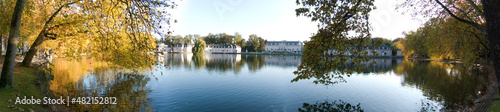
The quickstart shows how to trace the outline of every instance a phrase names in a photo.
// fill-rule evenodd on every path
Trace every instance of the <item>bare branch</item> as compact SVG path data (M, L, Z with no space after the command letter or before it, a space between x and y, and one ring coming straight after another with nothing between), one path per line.
M449 8L444 5L443 3L438 0L435 0L448 14L457 20L464 23L471 25L480 31L481 33L486 34L487 34L485 28L486 30L485 26L480 25L472 21L466 20L459 17L454 14L453 15L453 11L452 13Z
M452 7L460 12L464 14L464 15L469 21L473 21L473 19L471 19L468 15L468 13L467 13L454 5Z
M470 0L465 0L475 9L473 10L481 16L481 18L485 18L484 15L484 14L480 8L479 10L479 8L475 3L474 1Z

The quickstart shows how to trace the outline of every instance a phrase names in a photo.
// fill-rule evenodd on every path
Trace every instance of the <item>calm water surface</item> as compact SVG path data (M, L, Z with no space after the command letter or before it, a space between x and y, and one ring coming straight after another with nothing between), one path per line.
M314 84L315 79L303 80L296 82L290 81L297 76L293 74L302 60L300 56L265 55L215 54L198 55L186 54L167 54L156 57L159 63L152 68L135 71L119 69L115 69L108 64L85 58L77 62L60 59L53 60L54 66L51 67L54 77L51 88L58 95L75 97L80 96L112 96L118 98L118 105L72 105L72 108L99 111L106 110L113 111L117 110L124 111L209 111L218 112L222 111L277 112L285 111L291 112L313 107L324 103L329 104L333 107L351 105L358 105L363 111L393 111L397 112L420 111L460 110L470 106L480 91L484 90L486 82L482 74L473 69L467 69L456 64L433 61L414 61L399 59L372 59L378 64L367 68L361 73L356 73L344 79L348 82L330 85Z

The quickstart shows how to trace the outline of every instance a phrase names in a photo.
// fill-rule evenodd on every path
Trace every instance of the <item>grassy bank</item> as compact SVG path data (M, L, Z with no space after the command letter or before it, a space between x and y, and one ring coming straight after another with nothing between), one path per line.
M500 96L498 94L495 96L495 100L491 105L490 110L489 108L488 112L500 112L500 101L498 101L500 98Z
M13 88L5 89L0 89L0 112L15 111L47 111L49 110L42 105L36 105L32 104L28 105L19 104L15 104L16 98L18 98L23 99L25 95L26 96L28 100L32 96L36 99L42 99L43 101L43 94L40 89L35 82L36 82L37 78L36 74L34 69L25 67L17 66L15 68L15 78L14 76L15 83Z

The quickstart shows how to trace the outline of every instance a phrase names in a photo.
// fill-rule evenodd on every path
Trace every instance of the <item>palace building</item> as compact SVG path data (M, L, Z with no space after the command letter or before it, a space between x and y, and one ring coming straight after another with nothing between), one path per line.
M241 47L234 44L207 44L204 50L205 52L210 53L241 53ZM158 45L157 46L157 51L166 52L172 52L187 53L191 53L194 46L194 44L188 43L181 43L174 45L171 49L171 47L162 43Z
M267 41L265 47L265 51L268 52L281 52L296 53L298 54L303 52L304 43L299 41L289 41L284 40L280 41Z

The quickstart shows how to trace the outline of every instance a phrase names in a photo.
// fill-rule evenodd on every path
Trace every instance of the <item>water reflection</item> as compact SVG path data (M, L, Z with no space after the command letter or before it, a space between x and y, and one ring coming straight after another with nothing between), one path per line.
M50 88L52 89L56 97L63 96L69 96L70 98L87 97L116 97L116 104L71 104L70 107L75 110L82 111L152 111L150 104L152 100L146 96L151 92L150 88L146 86L150 79L148 75L141 74L139 71L131 70L117 69L108 65L109 63L100 62L89 58L84 58L78 61L74 60L55 59L51 67L54 78L51 82Z
M223 73L232 71L236 75L241 71L243 67L247 66L249 71L255 72L262 68L266 63L266 59L261 55L252 55L230 54L207 54L203 55L183 54L166 54L157 58L162 59L164 66L172 68L177 68L182 67L188 69L192 69L193 67L196 69L205 69L211 72Z
M481 94L478 93L484 92L487 86L486 73L485 73L477 68L465 67L460 64L449 63L433 61L412 61L406 60L401 63L401 65L394 70L399 75L401 75L403 81L402 85L407 86L411 86L419 89L423 91L424 95L430 100L440 102L444 106L446 110L460 110L467 109L473 105L475 99Z
M354 105L344 102L361 102L365 110L376 110L372 103L382 103L405 102L401 101L390 101L399 97L403 97L408 94L408 97L423 97L402 106L408 106L415 111L460 111L465 110L473 104L473 99L477 98L480 92L485 90L487 76L478 69L464 66L459 64L434 61L415 61L398 59L376 58L362 64L377 63L372 65L361 68L359 73L354 73L355 78L346 78L347 83L327 86L310 84L316 78L331 79L335 77L312 76L297 80L298 82L290 83L289 81L300 76L292 75L293 69L301 64L302 57L298 56L266 55L216 54L195 55L189 54L167 54L158 55L155 59L161 62L156 67L163 71L160 72L171 71L167 78L157 82L150 80L151 75L143 75L144 72L157 72L157 70L145 69L138 71L115 68L108 63L85 58L78 62L61 59L55 59L53 68L54 79L51 83L51 88L57 96L69 95L70 97L85 96L114 96L118 98L118 105L72 105L73 108L94 111L155 111L151 108L165 109L160 107L151 106L152 100L168 97L166 101L156 100L159 106L162 102L167 106L183 107L191 107L193 111L210 108L214 106L222 106L212 110L223 110L229 108L233 109L237 107L244 111L249 104L260 109L275 105L294 105L285 110L292 110L297 111L297 107L303 106L298 111L333 111L337 110L342 111L350 110L355 111L363 111L360 104ZM338 101L319 101L314 104L302 99L322 99L330 96L346 98ZM409 90L417 89L419 95L402 92L393 92L400 95L392 95L384 90ZM219 75L208 75L205 71L223 74L243 74L236 78ZM159 89L153 89L146 85L150 82L157 83ZM378 85L373 83L392 81L391 85ZM361 95L372 96L356 101L352 101ZM152 91L161 91L150 99ZM374 94L366 93L370 88L377 88L370 91ZM355 85L349 85L349 81L356 82ZM349 69L349 62L344 69ZM238 103L232 101L239 98ZM160 69L165 66L170 69ZM392 106L384 106L385 109ZM291 102L296 104L287 104ZM223 103L215 103L219 101ZM326 71L331 72L336 70Z
M268 55L266 56L265 57L265 64L268 65L283 67L295 67L299 66L300 63L303 57L294 55L288 56L286 55L282 56L278 56Z
M297 76L290 81L295 82L302 80L314 79L313 83L318 84L330 85L348 82L344 79L350 76L355 73L360 74L376 73L380 74L384 74L394 69L397 65L401 63L402 59L380 58L374 58L367 61L361 62L355 59L353 60L347 60L343 63L338 66L336 65L325 65L320 67L316 65L321 65L325 63L317 63L313 66L308 66L309 64L302 65L297 67L298 71L293 72ZM330 57L336 59L342 59L340 58Z
M353 105L344 101L340 100L336 100L338 101L328 102L330 101L319 102L319 101L314 104L304 103L302 107L297 110L300 112L364 112L360 105L362 104L358 103L357 105Z
M425 61L399 60L379 58L381 59L372 59L368 62L358 63L366 65L360 74L369 75L386 75L389 73L393 72L400 76L402 80L401 85L419 89L422 91L424 96L429 100L435 102L439 102L439 105L444 106L441 110L454 111L469 110L474 104L474 100L480 96L485 90L488 83L486 73L482 70L476 67L468 67L461 64L436 61ZM307 75L301 74L291 81L293 82L313 78L314 83L319 84L335 84L341 82L349 82L340 75L336 76L322 75ZM432 103L422 103L422 110L434 110L441 106L432 105ZM347 71L343 69L351 69L348 67L341 67L330 71ZM346 63L345 65L349 65L352 63ZM371 66L370 63L376 63ZM348 78L351 75L347 75Z

